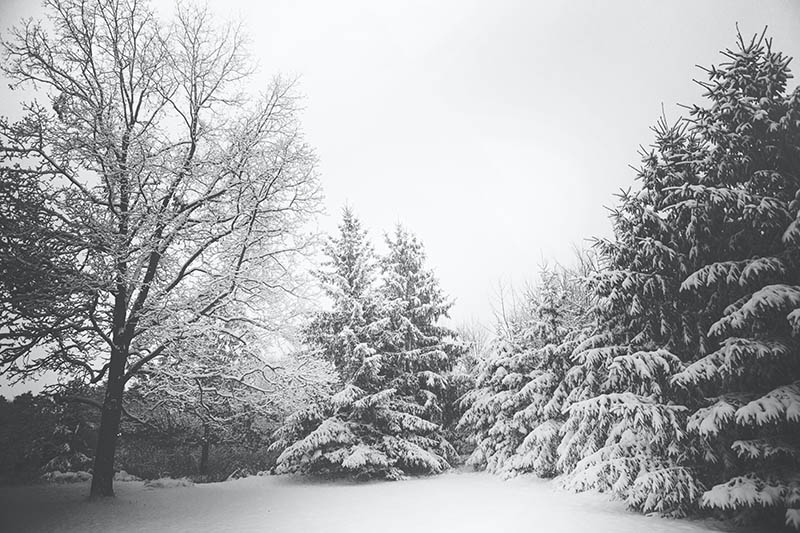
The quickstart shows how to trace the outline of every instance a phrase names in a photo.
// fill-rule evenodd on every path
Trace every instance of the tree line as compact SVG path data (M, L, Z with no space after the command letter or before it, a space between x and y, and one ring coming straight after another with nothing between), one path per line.
M545 276L533 323L525 320L502 338L490 357L480 365L475 390L465 399L470 406L462 422L478 428L471 463L504 474L531 472L547 477L561 475L568 487L607 491L639 511L676 515L713 511L746 519L772 520L800 529L800 358L798 351L800 292L800 257L798 253L798 213L800 209L800 90L788 91L789 60L762 34L723 52L725 61L706 70L704 104L688 107L688 116L671 124L662 118L654 128L655 142L642 156L635 189L622 192L611 216L614 238L596 241L598 272L582 272L565 285Z

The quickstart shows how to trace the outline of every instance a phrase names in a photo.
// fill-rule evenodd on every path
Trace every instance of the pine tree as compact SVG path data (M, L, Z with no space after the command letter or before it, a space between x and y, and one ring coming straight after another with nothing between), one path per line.
M381 290L382 302L379 342L382 365L384 369L382 376L390 385L409 397L417 397L424 404L426 417L438 423L442 421L444 396L448 385L443 375L451 369L462 348L453 331L438 324L440 318L446 317L451 304L445 297L433 272L424 266L426 257L422 245L417 238L398 225L393 236L387 236L388 254L381 260L382 284ZM370 379L369 372L358 376L367 385Z
M737 49L724 52L729 61L707 71L709 81L703 83L710 106L691 109L693 130L703 141L702 157L696 167L697 180L677 188L673 193L690 220L686 231L693 237L693 252L713 259L697 267L682 283L681 290L699 302L720 302L706 307L705 314L713 322L708 329L714 349L698 357L674 379L675 385L697 393L687 429L702 444L704 480L714 485L702 498L703 506L734 511L737 515L758 514L759 510L780 511L786 524L800 529L800 383L800 327L800 224L800 88L787 93L790 59L772 49L771 41L760 35L747 42L740 35Z
M688 443L685 438L685 407L675 400L670 379L683 368L684 362L705 349L704 323L696 308L680 294L680 284L690 269L690 240L684 235L671 190L686 182L686 165L695 158L696 142L682 121L672 127L663 119L654 129L656 140L653 150L643 153L643 163L636 176L642 187L636 192L624 191L612 216L615 239L597 241L603 271L595 278L594 334L578 345L573 354L576 364L568 373L558 394L566 394L565 409L567 414L557 452L559 471L569 473L568 485L579 490L590 488L609 491L641 511L683 514L692 508L702 488L691 470L686 455Z
M508 317L507 326L493 342L490 355L475 368L474 387L462 400L466 407L458 427L471 433L470 438L474 448L466 463L477 469L485 469L494 473L502 473L528 429L517 427L514 422L514 415L526 406L519 393L530 380L528 374L535 364L524 342L522 313L518 312L516 316Z
M662 120L656 129L656 145L638 173L643 186L636 194L626 193L614 215L615 240L599 244L607 269L597 281L596 335L574 353L579 362L568 374L569 418L564 426L558 459L575 487L611 490L639 510L682 514L698 505L746 514L760 508L779 509L787 525L799 525L800 490L797 477L800 406L795 311L800 306L799 267L794 230L798 207L799 135L798 91L787 95L788 59L774 51L763 36L747 43L740 37L738 50L724 52L731 61L708 70L707 95L711 105L691 108L691 117L670 127Z
M468 407L459 424L465 428L472 428L475 448L467 463L476 468L484 468L492 472L510 475L531 471L543 476L555 476L555 451L561 423L561 405L565 396L554 394L571 362L569 356L574 343L580 332L588 301L582 278L585 272L556 268L543 267L536 288L525 293L521 306L502 319L492 356L476 367L475 388L463 398Z
M457 337L462 345L461 353L451 370L444 375L449 385L444 402L443 424L446 438L455 448L459 456L459 461L470 456L475 448L475 428L467 424L460 424L461 420L470 406L470 402L466 400L474 392L477 370L492 355L492 339L491 330L477 320L459 325L456 330Z
M425 255L419 241L399 226L393 238L387 237L388 255L381 260L381 282L375 321L366 326L371 341L361 344L354 352L354 371L345 375L345 386L323 406L310 408L290 417L278 433L273 449L281 450L276 471L351 477L358 479L380 478L399 479L408 475L440 473L449 467L455 453L451 444L444 438L442 428L443 399L449 386L443 374L451 368L459 349L451 331L436 324L447 312L449 306L432 272L424 266Z
M326 260L317 275L324 292L333 304L331 309L318 312L303 331L304 342L310 349L319 351L323 357L333 362L343 381L348 381L360 364L359 353L365 351L370 341L369 325L376 319L377 307L375 282L377 277L377 259L361 223L350 207L344 207L338 237L329 239L325 247Z
M568 396L564 386L567 374L573 364L572 353L590 333L589 311L593 298L588 281L596 270L593 254L580 254L579 268L570 270L560 269L542 272L543 288L537 308L537 314L541 320L540 330L545 343L536 353L536 366L530 374L531 381L521 392L528 404L525 409L514 415L520 425L532 428L517 448L508 470L515 474L530 472L542 477L553 477L561 472L558 463L558 449L563 425L566 420L564 409Z

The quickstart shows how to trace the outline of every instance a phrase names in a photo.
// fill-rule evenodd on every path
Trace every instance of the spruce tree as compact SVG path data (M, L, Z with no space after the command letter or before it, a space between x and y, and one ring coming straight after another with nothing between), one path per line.
M588 301L583 278L586 272L557 268L542 267L537 286L524 295L522 305L501 319L492 355L476 368L475 388L463 398L468 407L460 422L462 428L472 428L474 449L468 460L469 465L507 476L531 471L543 476L556 475L555 454L561 422L561 408L565 395L554 394L571 365L570 352L582 329Z
M687 429L702 445L703 458L701 474L711 489L702 497L702 505L745 515L779 512L786 524L800 529L800 349L798 338L800 331L800 227L797 220L800 207L800 90L787 91L790 58L772 49L771 42L762 35L746 42L740 35L737 49L724 52L729 61L707 71L706 96L711 105L691 109L693 130L703 141L702 162L696 165L697 180L676 189L673 193L691 218L686 231L692 235L694 253L714 258L697 268L682 282L681 290L699 302L719 302L705 307L704 314L713 322L707 330L715 349L697 358L672 380L678 386L695 393Z
M440 473L449 467L455 453L451 444L444 438L442 428L443 399L449 386L443 374L451 368L459 348L449 330L437 324L450 307L433 274L424 264L425 256L421 243L399 225L393 237L387 237L388 254L380 261L381 275L375 319L364 327L370 340L360 345L353 353L353 372L344 374L344 388L334 395L326 405L310 408L292 416L278 433L273 449L281 451L276 472L297 472L319 475L345 476L360 479L380 478L400 479L408 475Z
M529 429L515 426L514 415L526 406L520 392L530 380L528 374L535 366L532 341L527 335L528 320L532 315L531 305L533 298L526 298L523 307L513 310L510 316L505 316L492 343L489 357L479 363L474 370L474 388L466 394L462 400L466 409L459 422L459 428L470 433L469 438L474 447L466 463L477 469L484 469L494 473L503 473L515 451Z
M680 292L680 285L685 277L706 255L694 253L691 235L684 231L687 221L673 190L695 180L693 167L701 143L684 120L670 126L664 118L654 128L656 139L651 151L643 151L642 164L637 173L638 191L624 191L611 215L615 238L596 242L603 268L594 281L595 305L593 309L594 332L573 351L575 365L568 373L558 393L567 395L564 409L568 417L561 429L558 457L558 470L569 474L567 484L579 490L592 488L610 492L640 511L680 515L692 510L703 488L693 470L691 456L697 454L685 433L686 409L681 395L673 389L672 379L692 357L708 351L707 327L711 322L700 313L701 305Z
M578 268L546 270L541 274L543 285L536 310L541 323L539 330L545 343L536 353L536 365L530 375L532 381L520 392L528 405L514 416L520 426L532 428L517 448L508 468L509 472L515 474L530 472L542 477L552 477L561 473L558 463L558 447L560 443L561 431L566 418L564 409L568 396L565 386L567 374L573 364L572 353L591 332L590 310L594 297L590 290L589 280L596 274L595 255L590 253L579 255Z
M798 529L800 522L800 292L800 89L788 92L789 59L775 51L763 35L748 42L739 37L738 49L722 52L730 61L707 70L707 106L690 108L690 117L671 125L663 118L654 129L656 139L651 151L644 152L636 191L623 192L612 216L614 239L597 241L603 270L594 278L591 335L571 333L573 365L552 391L548 405L557 406L550 414L537 400L541 350L525 350L525 343L504 343L494 358L484 364L464 422L477 427L478 445L471 461L494 470L514 470L565 474L567 486L608 490L639 511L678 515L705 507L744 516L769 514ZM523 401L522 391L533 393ZM515 449L523 432L529 432Z
M615 492L637 510L683 513L697 505L747 514L758 508L780 509L787 524L797 525L798 487L798 356L792 312L798 307L798 262L793 230L798 208L798 93L786 94L788 59L773 50L763 36L724 53L731 61L708 70L707 107L692 107L690 117L669 128L663 120L656 129L657 144L640 171L641 190L624 196L614 215L615 239L600 245L608 270L598 279L597 335L575 354L579 362L566 379L571 397L559 452L561 465L576 488L594 487Z
M318 312L303 330L303 342L309 349L318 351L323 357L333 362L344 382L348 381L360 364L359 353L367 350L370 339L369 324L376 319L377 305L376 283L378 272L377 258L360 221L350 207L344 207L338 236L328 240L324 250L326 259L317 275L325 295L332 303L331 309Z

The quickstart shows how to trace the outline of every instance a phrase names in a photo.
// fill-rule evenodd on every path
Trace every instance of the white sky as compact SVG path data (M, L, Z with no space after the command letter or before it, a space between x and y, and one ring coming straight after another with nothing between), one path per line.
M217 0L209 4L218 14L242 16L251 29L254 52L264 73L300 74L301 91L307 96L304 123L310 143L317 147L330 216L321 227L333 232L342 205L349 201L377 240L399 220L420 236L443 287L456 301L451 313L455 322L476 318L491 323L493 297L500 281L518 283L532 279L542 258L569 262L572 244L583 244L586 238L611 232L604 205L613 204L613 193L633 183L638 146L652 142L650 127L660 115L662 102L670 119L681 114L675 103L697 103L702 90L691 81L703 73L693 65L720 61L719 49L735 46L736 21L747 36L768 26L778 48L800 57L800 2L685 1L681 2L508 1L388 2L342 0L331 2Z
M660 115L662 102L670 120L682 114L676 103L698 103L701 89L691 81L704 75L694 64L709 65L723 59L717 51L735 44L736 21L747 37L768 25L775 47L791 56L800 57L800 2L791 0L621 1L437 1L375 1L209 0L210 9L223 17L244 19L263 80L276 73L300 76L300 91L306 96L303 123L309 141L317 148L329 215L319 222L324 231L334 231L344 203L352 205L377 242L399 220L421 238L444 289L457 301L450 314L456 323L475 319L491 323L491 301L498 285L532 280L542 259L570 262L572 245L611 233L605 205L612 205L615 191L633 184L638 145L652 142L650 127ZM20 18L41 12L35 1L0 0L0 27L7 28ZM0 115L13 114L7 89L0 87ZM157 3L160 12L168 12L173 2Z

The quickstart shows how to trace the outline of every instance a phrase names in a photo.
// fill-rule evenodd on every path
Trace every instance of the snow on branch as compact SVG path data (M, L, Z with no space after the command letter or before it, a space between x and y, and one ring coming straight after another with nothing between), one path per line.
M719 398L713 405L699 409L690 416L687 423L686 430L704 436L715 436L733 423L737 408L744 404L747 400L738 395L730 394Z
M705 383L714 383L720 380L727 380L734 377L740 377L749 373L752 365L776 365L792 355L793 351L787 343L776 340L758 340L734 337L730 337L725 340L719 349L696 361L672 377L672 382L677 385L686 388L694 387Z
M759 426L781 422L796 424L800 423L800 380L791 384L776 388L760 398L754 400L739 408L735 413L736 423L743 425L755 425Z
M765 287L757 291L738 309L714 323L709 330L709 334L713 336L722 336L731 331L738 331L759 320L781 313L787 315L800 307L800 287L786 284L774 284Z
M721 285L745 287L755 282L766 280L779 281L787 272L788 267L784 258L778 257L762 257L757 258L739 261L729 261L713 263L705 266L690 275L681 285L681 291L695 291L699 289L708 287L713 288Z

